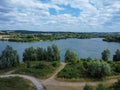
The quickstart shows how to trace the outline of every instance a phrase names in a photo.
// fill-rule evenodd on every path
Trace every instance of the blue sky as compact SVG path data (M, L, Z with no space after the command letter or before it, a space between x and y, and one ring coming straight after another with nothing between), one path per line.
M63 31L82 32L120 32L120 0L0 0L0 30L24 30L43 31Z

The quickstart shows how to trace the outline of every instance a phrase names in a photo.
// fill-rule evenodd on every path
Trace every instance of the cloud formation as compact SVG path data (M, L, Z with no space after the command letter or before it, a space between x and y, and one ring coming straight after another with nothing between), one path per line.
M120 27L120 1L118 0L73 0L1 0L0 3L0 29L9 29L19 30L21 29L28 30L51 31L74 31L81 32L91 31L95 32L99 31L103 32L104 31L111 31L109 32L116 31L120 31L118 30Z

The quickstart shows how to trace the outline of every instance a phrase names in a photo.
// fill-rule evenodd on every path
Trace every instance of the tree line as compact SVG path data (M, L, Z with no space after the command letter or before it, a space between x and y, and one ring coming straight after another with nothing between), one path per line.
M107 35L103 40L103 41L112 42L120 42L120 35Z
M116 51L114 55L113 56L113 61L109 60L110 52L107 48L106 50L104 50L101 54L101 60L94 60L90 58L85 59L79 58L78 57L77 53L73 51L69 50L66 51L65 56L65 61L67 64L64 69L60 72L58 74L58 78L71 79L85 78L89 78L102 79L104 77L111 75L116 75L120 73L120 68L119 64L120 64L118 61L120 61L120 51L118 48Z
M53 46L48 46L47 49L42 48L40 47L36 48L36 49L32 47L26 48L23 54L23 61L25 62L34 61L38 60L36 61L56 61L60 62L60 52L58 47L56 46L58 45L51 45ZM20 63L19 60L19 55L18 55L16 50L14 50L11 46L7 45L5 49L3 50L1 55L0 56L0 67L1 69L6 68L14 67L18 65ZM76 62L78 58L77 54L73 51L67 50L65 54L65 62L71 62L75 63ZM101 53L102 55L101 59L105 61L109 60L110 52L107 48L106 50L105 50ZM114 55L113 56L113 61L120 61L120 49L117 49Z
M69 50L67 50L65 54L65 62L73 62L73 63L78 60L78 54L77 56L76 52ZM110 50L108 49L107 49L103 50L103 52L101 54L101 59L105 61L108 61L110 57ZM120 48L119 50L118 48L113 56L113 61L120 61ZM91 59L90 57L89 59Z
M23 54L23 60L24 62L29 61L37 61L35 60L40 61L60 61L60 52L57 46L55 45L51 45L53 46L48 46L47 49L46 49L39 47L36 49L32 47L28 48L26 48Z
M46 61L50 62L55 61L60 62L60 52L57 46L55 45L51 45L53 46L48 46L47 49L41 48L39 47L36 49L32 47L26 48L23 54L23 62L27 63L29 68L29 62L32 61ZM19 55L18 55L16 50L14 50L11 46L7 45L5 49L3 50L1 55L0 58L0 69L3 69L8 68L15 67L20 64L19 59Z

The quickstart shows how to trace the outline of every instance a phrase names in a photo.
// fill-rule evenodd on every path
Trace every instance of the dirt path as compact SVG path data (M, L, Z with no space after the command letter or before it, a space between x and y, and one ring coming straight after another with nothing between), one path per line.
M30 80L34 85L36 89L37 90L44 90L44 88L40 82L41 81L37 81L39 80L35 78L27 75L14 74L11 74L7 75L0 75L1 78L10 77L16 77L16 76L24 78Z
M117 79L114 79L108 80L104 82L98 82L100 81L96 82L69 82L59 81L55 80L55 78L58 72L62 70L65 66L66 64L65 63L61 63L61 65L57 71L52 75L54 76L51 76L51 77L47 79L42 81L42 83L47 89L48 90L83 90L83 86L84 87L86 83L92 86L96 86L101 83L103 83L105 85L111 84L117 81Z

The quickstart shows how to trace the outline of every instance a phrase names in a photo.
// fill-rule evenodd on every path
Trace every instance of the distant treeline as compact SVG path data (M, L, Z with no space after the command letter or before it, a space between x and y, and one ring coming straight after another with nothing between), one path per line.
M5 40L19 42L28 42L37 41L44 40L42 41L51 40L55 40L64 39L73 38L82 39L97 38L105 38L102 40L110 42L120 42L120 33L116 32L112 33L104 33L100 32L102 33L94 32L87 32L89 33L85 32L50 32L30 31L20 30L12 31L9 30L5 31L0 31L0 35L3 35L1 39L0 37L1 40Z

